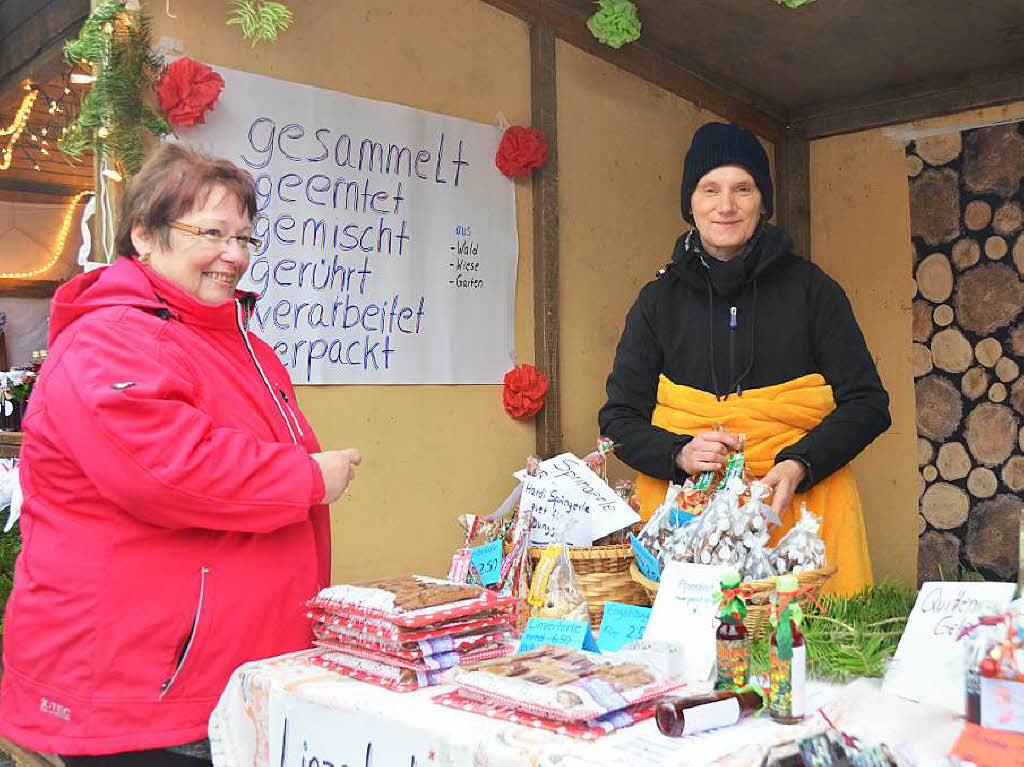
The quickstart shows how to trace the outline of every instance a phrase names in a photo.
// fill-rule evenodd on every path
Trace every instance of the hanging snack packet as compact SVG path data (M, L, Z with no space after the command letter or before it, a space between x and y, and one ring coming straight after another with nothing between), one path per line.
M824 544L819 535L820 519L807 508L806 503L801 503L801 517L791 530L786 533L771 554L771 561L777 574L799 573L824 567L826 562Z
M531 607L531 616L585 621L589 619L588 605L568 554L568 547L562 543L548 545L539 560L530 587L527 601Z

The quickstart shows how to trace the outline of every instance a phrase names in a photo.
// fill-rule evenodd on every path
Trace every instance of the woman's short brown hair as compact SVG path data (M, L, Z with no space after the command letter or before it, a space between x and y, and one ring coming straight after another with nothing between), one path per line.
M120 204L120 213L117 224L115 244L118 254L138 255L132 242L131 233L134 226L139 223L147 232L156 233L163 247L169 247L169 228L166 224L179 218L195 208L202 206L213 185L221 185L235 196L251 221L256 214L256 186L250 174L225 159L211 157L176 143L162 143L147 160L140 171L129 183Z

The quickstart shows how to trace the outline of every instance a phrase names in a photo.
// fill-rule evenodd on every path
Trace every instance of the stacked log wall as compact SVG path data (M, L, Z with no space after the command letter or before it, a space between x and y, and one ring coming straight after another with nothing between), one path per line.
M913 340L911 356L915 377L920 495L918 581L956 578L970 570L992 580L1013 580L1018 568L1018 525L1024 506L1024 378L1021 374L1024 341L1024 124L1014 123L920 138L906 147L916 291L913 306Z

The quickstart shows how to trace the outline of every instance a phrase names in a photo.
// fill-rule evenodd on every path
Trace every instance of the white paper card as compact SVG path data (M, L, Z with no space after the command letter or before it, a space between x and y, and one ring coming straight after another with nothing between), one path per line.
M589 511L591 541L622 529L640 520L639 515L610 487L579 458L571 453L565 453L540 463L537 476L531 479L524 469L513 475L521 482L538 479L550 481L557 490L558 497L567 499L566 503L584 503Z
M665 568L644 636L644 640L657 640L672 641L685 644L685 677L688 682L697 683L709 678L716 658L715 631L717 603L712 595L719 588L722 574L731 569L727 566L704 565L672 561Z
M1009 606L1016 584L987 582L926 582L922 586L883 686L885 692L946 709L963 715L965 706L965 661L967 639L956 641L961 629L974 623L979 615L1000 613Z
M592 526L592 502L574 489L554 480L529 477L524 484L520 503L523 510L530 512L532 521L530 532L530 545L543 545L559 542L564 531L566 543L573 546L589 546L593 543Z

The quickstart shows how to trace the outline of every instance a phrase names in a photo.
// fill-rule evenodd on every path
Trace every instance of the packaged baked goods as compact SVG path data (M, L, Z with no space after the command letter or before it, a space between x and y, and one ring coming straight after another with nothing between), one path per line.
M779 541L771 555L772 564L777 574L799 573L824 567L826 562L824 544L819 535L820 519L808 509L806 503L801 503L800 519Z
M536 566L527 599L528 603L531 607L530 616L586 621L589 617L587 601L568 555L568 547L564 544L554 544L547 546Z
M331 651L310 658L310 662L348 677L380 686L398 692L407 692L437 684L440 679L440 671L420 671L390 666L384 663L360 658L343 653Z
M350 615L377 618L398 626L417 627L440 623L452 619L490 611L509 610L515 601L511 598L499 596L479 586L416 575L374 580L351 584L339 584L322 589L317 596L307 602L307 607L336 615Z
M319 610L312 610L306 613L314 625L323 625L329 632L349 636L353 636L372 641L403 642L414 642L448 636L457 636L477 632L484 629L496 630L507 628L511 625L511 610L490 611L421 627L403 627L387 621L364 616L350 615L340 615Z
M490 718L511 722L536 729L541 729L583 740L594 740L653 716L659 701L648 701L603 715L595 719L576 722L567 722L535 715L510 707L495 704L491 702L485 703L461 696L453 691L433 697L434 702L444 706L474 713Z
M500 659L459 667L450 671L447 680L454 684L460 696L508 707L561 721L575 722L594 719L608 713L641 703L683 686L683 680L676 677L667 678L642 663L609 660L601 656L569 648L546 646Z

